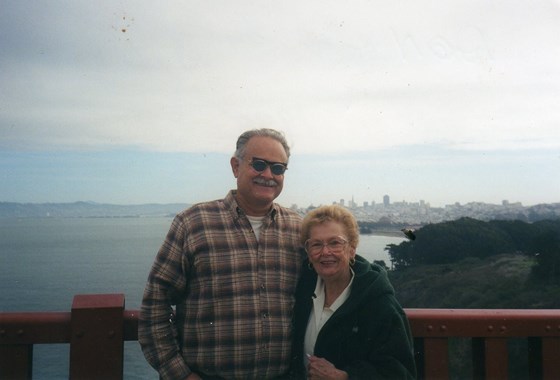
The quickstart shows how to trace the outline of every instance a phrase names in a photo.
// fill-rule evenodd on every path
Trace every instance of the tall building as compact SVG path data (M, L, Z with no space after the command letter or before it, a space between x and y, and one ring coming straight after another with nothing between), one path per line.
M383 198L383 202L384 206L389 206L390 204L390 199L389 195L384 195Z

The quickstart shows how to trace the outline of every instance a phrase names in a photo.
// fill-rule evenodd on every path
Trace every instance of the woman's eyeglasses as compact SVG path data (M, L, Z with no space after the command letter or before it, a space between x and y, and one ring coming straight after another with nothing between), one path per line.
M249 163L254 170L260 173L265 171L267 167L270 167L272 174L277 175L283 175L287 169L287 164L278 162L271 162L263 159L253 158Z
M320 254L323 251L324 247L327 247L328 251L336 254L341 253L348 242L343 237L338 237L330 240L326 242L320 240L316 240L308 239L305 243L305 249L309 254L316 255Z

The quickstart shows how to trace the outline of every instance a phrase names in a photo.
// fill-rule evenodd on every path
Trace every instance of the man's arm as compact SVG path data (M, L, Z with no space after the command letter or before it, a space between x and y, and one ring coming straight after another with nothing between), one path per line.
M144 293L139 319L138 338L145 356L150 365L157 370L162 379L184 379L191 375L191 371L181 355L178 335L174 320L174 314L172 306L176 304L180 298L185 296L187 274L184 269L185 265L184 243L185 229L183 221L177 216L172 224L165 241L160 249L152 267Z

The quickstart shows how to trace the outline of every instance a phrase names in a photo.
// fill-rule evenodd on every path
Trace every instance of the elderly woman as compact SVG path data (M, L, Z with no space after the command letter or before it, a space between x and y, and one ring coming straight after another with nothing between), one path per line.
M414 379L416 374L410 329L405 313L395 298L393 288L388 279L385 270L356 254L359 237L359 231L356 220L348 210L340 206L333 205L320 207L308 213L304 219L302 229L302 239L308 258L305 272L298 285L294 318L293 377L315 379Z

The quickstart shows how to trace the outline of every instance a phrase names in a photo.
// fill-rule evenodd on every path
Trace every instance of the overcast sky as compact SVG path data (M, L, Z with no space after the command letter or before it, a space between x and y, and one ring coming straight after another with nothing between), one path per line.
M393 201L427 201L434 206L475 201L498 203L505 199L527 205L560 202L560 1L208 1L0 1L0 202L69 202L85 200L107 203L189 203L222 197L236 184L228 164L237 136L248 128L271 127L284 131L293 149L284 190L278 201L286 205L328 204L341 199L379 203L387 193Z

